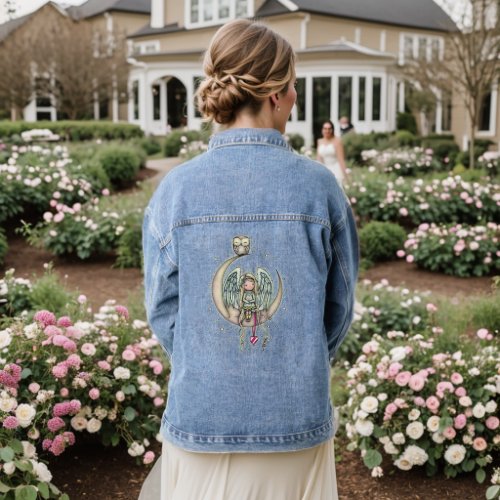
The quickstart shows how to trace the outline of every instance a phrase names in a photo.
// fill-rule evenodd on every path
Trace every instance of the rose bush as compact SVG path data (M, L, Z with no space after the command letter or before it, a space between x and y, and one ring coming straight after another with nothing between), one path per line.
M500 391L500 351L497 338L483 328L477 332L481 346L480 350L469 340L462 339L463 350L452 352L442 351L432 333L410 334L399 331L390 331L383 335L375 335L363 348L363 353L348 370L349 399L345 408L347 419L346 429L351 449L360 449L366 466L370 468L374 476L380 476L383 472L380 467L385 454L397 468L406 471L423 465L428 475L433 475L442 467L446 476L453 477L461 473L475 471L477 480L482 483L486 477L485 469L500 448L500 422L498 416L498 395Z
M483 226L451 225L421 224L415 233L409 234L403 250L398 251L398 256L406 258L407 262L414 262L419 266L429 270L462 277L487 275L500 269L500 252L499 248L500 234L500 226L491 222Z

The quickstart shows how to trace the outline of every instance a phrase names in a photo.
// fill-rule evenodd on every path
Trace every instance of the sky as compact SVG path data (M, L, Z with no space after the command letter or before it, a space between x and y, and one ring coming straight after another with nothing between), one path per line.
M17 7L17 14L18 16L26 14L35 10L48 1L46 0L14 0ZM456 0L452 1L448 0L433 0L439 5L443 6L452 5L449 12L452 17L459 15L462 9L463 0ZM5 5L7 0L0 0L0 23L1 23L7 20L6 9ZM83 3L87 0L54 0L56 3L78 5ZM367 0L370 1L378 1L376 0Z

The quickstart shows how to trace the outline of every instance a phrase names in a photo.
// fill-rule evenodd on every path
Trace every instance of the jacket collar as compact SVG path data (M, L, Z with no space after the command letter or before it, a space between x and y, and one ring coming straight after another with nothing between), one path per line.
M216 134L210 140L208 146L208 150L231 145L251 144L270 145L284 148L292 151L292 149L281 133L275 129L261 128L232 128Z

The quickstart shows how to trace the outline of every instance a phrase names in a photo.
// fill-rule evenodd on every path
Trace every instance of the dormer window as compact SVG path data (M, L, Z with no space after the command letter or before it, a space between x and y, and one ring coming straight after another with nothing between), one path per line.
M186 6L187 10L186 15L187 20L186 25L189 27L196 27L210 25L220 24L234 18L249 17L253 17L253 0L186 0Z

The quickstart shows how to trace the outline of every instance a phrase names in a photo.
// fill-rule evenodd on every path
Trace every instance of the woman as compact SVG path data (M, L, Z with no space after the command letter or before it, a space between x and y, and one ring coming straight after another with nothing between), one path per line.
M332 175L322 165L294 153L282 136L295 100L295 56L289 43L270 29L253 21L239 20L223 25L214 36L203 63L206 77L198 89L198 107L204 116L228 128L210 140L208 151L172 171L157 189L145 213L143 236L146 307L150 325L171 361L167 406L162 419L163 457L155 469L161 477L161 499L254 500L337 499L333 445L334 425L329 395L329 365L347 332L352 316L358 261L356 228L348 201ZM146 483L141 498L155 498ZM154 489L154 470L150 485Z
M322 138L317 140L317 157L318 161L324 164L335 176L341 186L345 181L347 177L347 172L344 159L344 152L341 138L335 137L334 130L334 124L330 121L324 121L322 128Z

